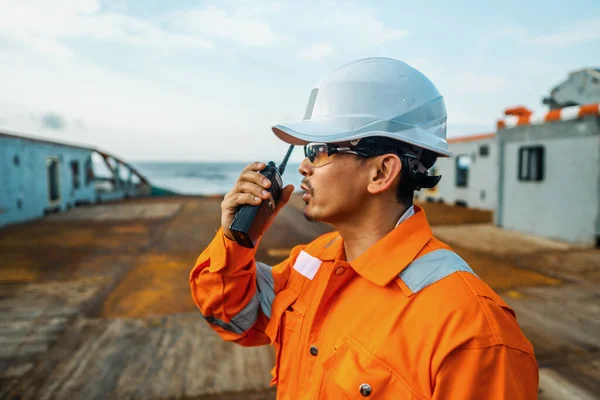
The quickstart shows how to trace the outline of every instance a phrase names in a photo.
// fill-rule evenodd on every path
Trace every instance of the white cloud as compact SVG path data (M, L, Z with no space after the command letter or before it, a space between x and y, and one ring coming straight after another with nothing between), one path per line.
M178 14L177 25L183 26L190 32L198 32L209 36L227 38L248 45L269 45L285 40L298 47L297 55L301 57L306 54L330 55L324 43L333 48L351 52L369 50L384 44L402 39L409 33L405 29L391 28L385 25L375 8L352 2L338 0L322 1L282 2L269 0L237 1L228 0L220 7L210 6L206 9ZM274 27L285 30L286 35L276 32ZM314 60L313 56L306 56L305 60Z
M243 15L248 18L261 20L266 17L277 14L283 11L286 5L280 0L219 0L219 3L228 9L234 12L238 15Z
M502 76L475 70L464 70L461 66L455 67L449 64L444 65L443 67L431 60L424 58L417 58L406 60L406 63L417 69L428 77L445 96L448 93L459 95L498 94L511 91L514 87L515 83Z
M449 84L451 81L451 86L456 92L464 94L496 94L510 91L512 84L509 80L503 77L491 74L472 71L460 71L449 76Z
M171 33L161 29L151 23L140 19L122 15L113 14L100 17L90 22L94 22L87 31L93 36L104 39L113 40L132 45L142 47L186 49L197 48L213 48L212 42L206 39L201 37Z
M530 36L529 41L535 45L554 48L563 48L580 44L596 40L600 40L600 18L595 18L579 21L576 23L565 26L558 32L545 35Z
M326 57L332 55L334 52L332 46L326 43L316 43L298 52L297 56L301 59L306 60L313 61L317 61L321 60Z
M408 30L387 27L380 18L375 8L361 5L353 2L337 1L329 1L325 2L313 2L310 7L301 7L304 3L298 2L284 10L285 14L295 16L286 21L287 29L294 30L297 36L301 37L306 34L317 35L331 41L336 48L339 46L348 50L362 50L367 49L371 50L375 47L386 43L402 39L408 34Z
M592 18L590 19L584 19L564 26L550 25L554 28L551 33L535 33L523 27L517 26L509 26L492 33L483 41L487 46L491 46L493 41L504 41L508 39L520 44L539 48L552 49L560 49L600 40L600 18Z
M377 14L377 10L371 7L367 7L352 3L342 3L332 2L323 6L322 14L317 13L317 15L328 15L328 17L319 22L331 36L343 41L349 47L365 48L383 44L387 42L399 40L405 37L409 33L404 29L397 29L386 27Z
M185 12L179 12L175 14L175 25L182 27L187 31L206 35L211 37L228 39L241 44L249 46L267 46L282 41L285 37L276 32L265 22L214 6L210 6L204 9Z
M140 47L160 49L164 51L169 49L212 48L213 44L205 38L168 32L149 21L122 14L100 12L97 0L64 0L53 2L42 0L17 1L13 0L0 0L0 36L15 44L24 44L28 48L59 55L72 55L71 49L63 42L68 39L88 37Z

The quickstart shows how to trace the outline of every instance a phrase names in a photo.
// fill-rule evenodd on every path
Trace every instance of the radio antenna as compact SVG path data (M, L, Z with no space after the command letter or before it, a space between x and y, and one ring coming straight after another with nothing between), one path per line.
M278 168L279 174L282 175L283 175L284 172L288 161L291 154L294 148L294 145L290 145L290 146L282 162Z

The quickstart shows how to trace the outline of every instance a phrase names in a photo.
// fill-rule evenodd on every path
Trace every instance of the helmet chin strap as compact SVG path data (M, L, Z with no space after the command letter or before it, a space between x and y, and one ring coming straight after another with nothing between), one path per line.
M403 157L401 157L403 167L408 171L413 181L416 182L415 190L419 191L422 188L434 188L439 182L442 176L429 176L428 170L420 159L423 149L414 147L413 146L412 151L406 151Z

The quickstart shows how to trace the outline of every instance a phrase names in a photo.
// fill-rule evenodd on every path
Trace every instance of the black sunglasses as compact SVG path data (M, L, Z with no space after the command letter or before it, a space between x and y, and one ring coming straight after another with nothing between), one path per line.
M400 149L386 146L368 147L354 147L340 146L324 143L317 143L313 142L305 145L304 148L304 154L310 161L313 167L320 167L332 162L332 155L340 153L352 154L364 157L370 157L390 153L413 158L417 157Z

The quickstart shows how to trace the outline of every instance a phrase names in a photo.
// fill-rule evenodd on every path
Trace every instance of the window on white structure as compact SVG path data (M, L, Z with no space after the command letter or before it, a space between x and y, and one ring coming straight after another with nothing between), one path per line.
M544 180L544 146L526 146L519 149L519 158L518 179L521 181L540 181Z
M80 166L79 161L71 161L70 165L71 169L72 177L72 185L73 189L78 189L80 186Z
M456 187L468 187L468 182L469 171L471 164L471 157L467 155L459 155L456 159Z
M487 157L489 154L489 145L481 145L479 148L479 156L483 157Z
M58 157L48 157L46 163L47 174L48 178L49 194L49 201L51 205L55 205L60 199L60 186L59 177L60 173L59 168L59 161Z

